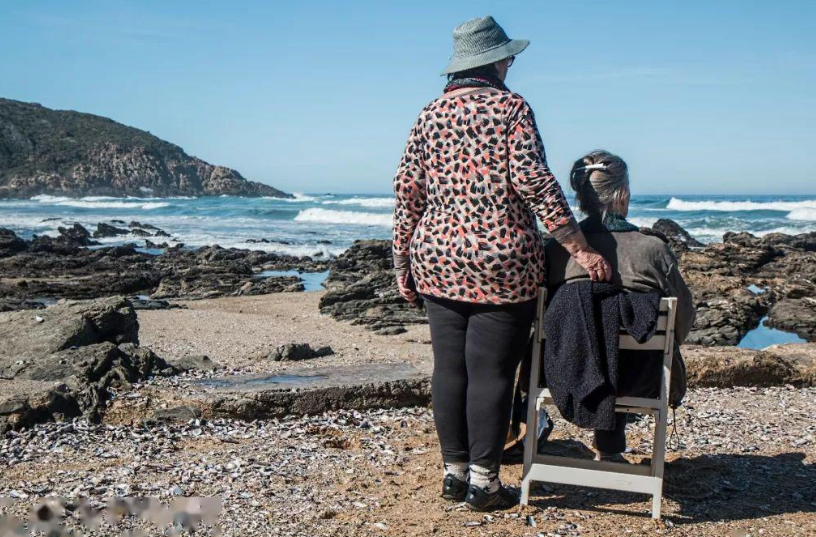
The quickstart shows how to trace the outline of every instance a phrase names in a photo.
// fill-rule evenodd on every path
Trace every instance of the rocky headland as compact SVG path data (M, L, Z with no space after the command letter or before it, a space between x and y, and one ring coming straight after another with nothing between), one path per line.
M38 195L139 197L198 196L215 196L219 195L293 197L268 185L246 180L237 170L211 164L187 154L179 147L144 131L118 123L107 118L85 113L49 109L38 104L0 98L0 198L26 198Z

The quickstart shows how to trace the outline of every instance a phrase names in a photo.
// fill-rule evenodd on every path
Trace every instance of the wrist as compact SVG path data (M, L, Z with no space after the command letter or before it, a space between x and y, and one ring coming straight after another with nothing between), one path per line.
M574 218L565 224L551 231L550 234L567 250L570 255L574 256L590 249L586 239L576 220Z

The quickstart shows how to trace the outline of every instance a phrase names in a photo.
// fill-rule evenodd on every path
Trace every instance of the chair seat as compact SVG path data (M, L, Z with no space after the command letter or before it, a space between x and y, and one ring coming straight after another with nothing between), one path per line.
M617 412L657 415L662 407L662 403L660 399L655 399L635 397L617 397L615 403ZM555 405L554 401L548 389L544 388L536 396L536 409L539 411L542 405Z

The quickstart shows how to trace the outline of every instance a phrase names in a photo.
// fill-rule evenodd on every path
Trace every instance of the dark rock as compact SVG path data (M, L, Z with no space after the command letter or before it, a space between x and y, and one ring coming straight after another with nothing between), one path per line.
M166 242L160 244L154 243L153 242L149 240L145 240L145 248L154 249L165 249L169 248L169 244Z
M3 133L0 142L0 198L11 197L17 198L30 197L42 194L76 196L142 196L146 193L158 197L218 195L293 197L270 186L246 180L238 171L208 163L186 154L181 148L158 138L147 132L120 124L103 117L71 111L52 110L36 104L0 99L0 129Z
M299 270L317 272L327 269L328 260L316 260L241 249L226 249L215 246L201 248L196 250L175 246L147 244L164 248L160 256L138 251L133 244L89 250L51 237L38 237L24 244L28 247L22 250L13 235L5 234L7 242L16 244L16 254L0 258L0 274L11 280L0 280L0 296L15 298L49 297L86 299L102 296L158 293L155 298L183 297L189 292L189 298L197 298L243 294L248 295L302 290L302 284L298 278L264 280L255 275L262 270Z
M29 427L37 423L56 418L69 419L84 414L77 397L85 402L94 398L90 393L81 395L77 390L78 385L74 378L64 383L19 380L11 381L0 380L0 435L11 429Z
M183 273L172 274L162 279L156 291L151 295L151 299L175 298L198 299L214 298L224 296L246 296L259 295L280 292L302 292L305 288L299 278L289 276L262 278L255 278L251 275L245 275L244 269L236 269L235 273L223 273L192 269Z
M13 231L6 228L0 228L0 257L5 257L10 256L27 249L29 244L24 240L18 237Z
M0 298L0 312L5 312L27 310L45 309L45 306L42 302L23 299L5 298Z
M156 310L179 309L184 309L183 305L172 303L166 300L151 299L149 298L145 299L141 298L131 297L129 299L133 306L134 310Z
M314 349L307 343L292 343L279 346L268 357L275 361L298 361L327 356L334 354L333 348L326 346Z
M58 231L60 235L59 240L67 244L78 246L83 246L98 245L98 242L91 240L91 234L88 230L78 223L75 223L69 228L58 227Z
M792 250L784 249L784 255L777 258L762 267L755 272L757 279L770 288L774 299L790 298L795 299L809 297L816 297L816 252Z
M110 396L110 387L126 388L160 371L175 372L173 368L148 349L138 347L138 324L135 312L126 299L116 297L83 303L60 303L35 313L26 311L0 314L0 396L0 407L6 412L2 420L6 427L19 427L50 419L63 419L80 415L97 421Z
M810 342L816 342L816 298L809 297L801 298L785 298L775 303L769 311L767 324L771 327L795 333L800 337Z
M213 371L219 367L206 355L192 355L168 361L168 363L180 371L188 371L192 370L207 371Z
M382 240L355 241L353 246L336 259L324 284L328 291L321 299L320 304L321 312L330 315L339 320L349 320L376 330L392 326L426 323L427 319L423 311L412 307L399 296L393 271L391 248L391 242Z
M104 223L98 223L97 228L93 235L95 239L96 238L114 237L119 236L131 234L129 230L120 228Z
M145 237L170 237L171 235L162 229L150 224L147 224L136 221L131 221L128 225L128 227L134 235Z
M100 244L96 241L91 240L91 235L89 231L80 224L76 223L68 228L58 227L59 236L55 237L34 235L33 239L29 244L28 250L32 252L65 255L69 255L76 252L83 247Z
M401 326L393 326L389 327L386 327L375 330L374 333L378 335L382 335L386 336L391 335L398 335L407 332L407 329Z
M659 219L652 227L653 230L661 234L666 238L668 243L676 253L687 250L690 248L696 248L706 246L694 238L684 229L678 224L672 220L668 219Z
M723 242L738 244L742 246L755 247L765 246L784 249L797 250L807 252L816 252L816 232L794 235L790 235L779 233L772 233L759 238L745 232L736 233L728 232L723 235Z
M123 343L138 343L138 320L130 302L120 296L89 302L59 303L49 308L35 312L25 311L4 313L0 325L0 370L0 378L14 378L49 355L66 349L108 342L117 345Z

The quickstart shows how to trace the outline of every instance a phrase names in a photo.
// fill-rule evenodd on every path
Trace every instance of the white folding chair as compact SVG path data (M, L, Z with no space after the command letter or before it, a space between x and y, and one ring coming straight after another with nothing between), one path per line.
M660 314L656 333L646 343L638 344L629 334L620 334L620 349L637 350L662 350L664 354L662 379L659 399L632 397L617 397L616 402L616 412L655 415L655 425L653 451L650 464L632 464L546 455L537 453L537 432L538 414L542 406L553 404L549 390L540 386L542 344L546 337L543 331L543 318L546 306L546 290L542 290L539 295L532 363L531 367L524 463L524 475L521 487L521 504L528 504L532 482L546 482L652 494L652 518L660 519L665 455L669 392L674 343L674 330L677 298L662 298L660 304Z

